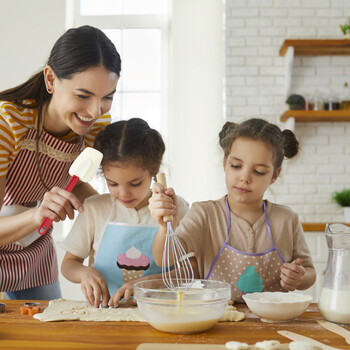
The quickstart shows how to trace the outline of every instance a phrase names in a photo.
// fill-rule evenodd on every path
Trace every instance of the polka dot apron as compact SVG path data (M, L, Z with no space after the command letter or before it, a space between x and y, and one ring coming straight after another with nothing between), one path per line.
M284 291L280 284L280 268L285 261L281 254L275 245L272 236L269 222L267 214L265 202L263 200L263 205L267 229L273 247L262 253L250 253L241 251L229 245L228 242L230 232L231 222L230 211L227 197L226 200L227 224L227 235L224 243L214 260L205 279L225 281L232 285L232 299L239 304L244 302L242 295L248 293L266 291Z

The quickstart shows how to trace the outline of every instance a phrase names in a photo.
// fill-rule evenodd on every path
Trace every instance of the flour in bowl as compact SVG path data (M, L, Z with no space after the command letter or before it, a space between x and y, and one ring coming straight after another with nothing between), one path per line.
M259 297L255 300L270 302L275 303L302 302L308 299L310 297L309 296L301 294L291 292L287 293L279 292L263 292L265 293L260 293Z

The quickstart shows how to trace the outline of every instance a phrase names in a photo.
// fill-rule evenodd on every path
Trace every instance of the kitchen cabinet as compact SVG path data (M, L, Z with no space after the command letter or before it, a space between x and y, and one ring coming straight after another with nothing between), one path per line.
M280 49L280 56L286 56L285 65L285 96L289 96L291 88L292 70L294 56L329 56L334 55L339 56L350 55L350 40L346 39L285 39ZM288 110L282 114L280 120L284 122L289 122L291 126L296 122L343 122L350 121L350 110L318 111L312 111Z

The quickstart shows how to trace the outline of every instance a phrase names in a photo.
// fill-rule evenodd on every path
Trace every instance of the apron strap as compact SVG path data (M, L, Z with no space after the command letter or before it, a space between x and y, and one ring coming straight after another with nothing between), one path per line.
M227 244L229 236L230 231L231 223L230 211L228 203L228 198L226 195L226 202L225 200L226 205L227 221L227 233L225 241L220 250L216 256L213 262L205 279L208 279L211 273L213 268Z
M285 260L280 252L276 246L272 237L272 235L271 230L267 213L266 205L264 199L263 201L263 205L265 217L267 229L273 246L273 249L270 250L273 250L274 248L283 262L284 264L285 262Z

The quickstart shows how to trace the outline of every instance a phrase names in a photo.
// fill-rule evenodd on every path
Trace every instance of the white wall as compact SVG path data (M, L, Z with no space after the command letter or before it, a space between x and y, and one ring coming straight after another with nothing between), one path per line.
M222 161L218 146L218 134L224 122L223 91L224 55L223 36L223 9L222 0L175 0L173 6L171 37L171 66L170 111L169 134L169 166L170 174L169 185L173 186L178 193L191 203L199 200L216 199L225 193Z
M285 80L285 57L279 57L279 49L285 38L343 38L339 25L346 22L350 15L350 0L298 0L294 1L276 0L226 0L226 79L227 101L227 120L238 121L252 117L261 117L270 121L279 123L279 117L287 107L284 94ZM301 153L298 159L285 162L281 177L272 187L272 193L268 196L276 202L291 206L301 217L304 222L343 221L342 209L331 201L332 193L344 187L350 187L350 123L343 123L297 123L295 131L301 145ZM340 98L345 80L350 83L350 56L296 57L294 61L292 81L292 93L313 94L318 90L326 96L334 91Z
M7 89L23 82L33 74L44 67L52 47L57 38L65 31L65 1L61 0L0 0L0 30L1 36L0 59L0 90Z

